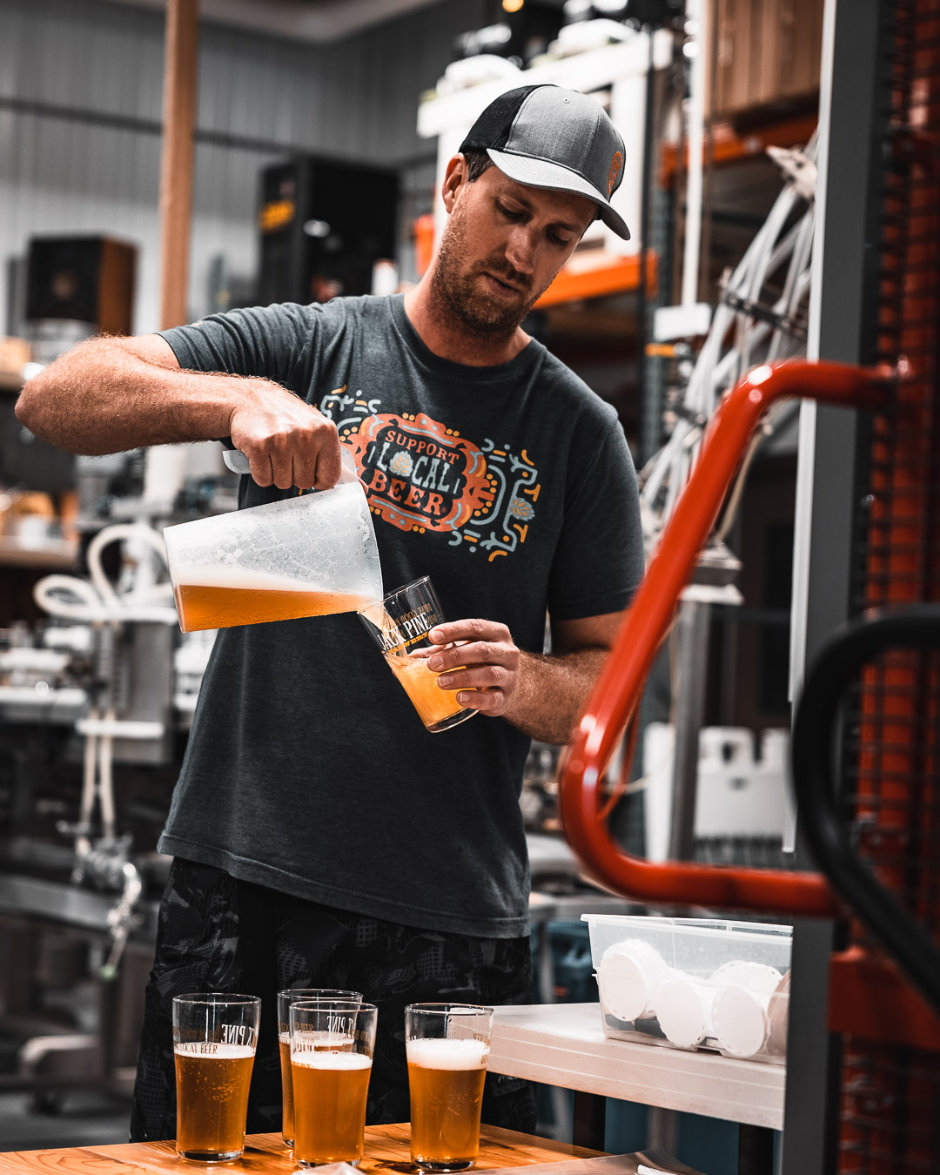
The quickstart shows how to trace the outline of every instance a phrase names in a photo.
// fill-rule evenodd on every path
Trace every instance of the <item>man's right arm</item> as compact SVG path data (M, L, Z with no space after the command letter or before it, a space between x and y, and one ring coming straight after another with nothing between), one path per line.
M88 340L64 354L27 382L16 403L17 419L39 437L74 453L97 455L152 445L228 438L249 457L252 478L261 486L324 488L334 485L340 474L339 442L334 424L311 405L278 384L263 378L183 370L166 340L158 334L125 338L102 337Z

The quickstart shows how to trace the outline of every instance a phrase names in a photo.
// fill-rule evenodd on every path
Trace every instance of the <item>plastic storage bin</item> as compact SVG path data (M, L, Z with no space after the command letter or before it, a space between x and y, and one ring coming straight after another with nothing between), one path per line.
M581 918L589 924L592 959L597 978L603 1030L611 1038L654 1042L682 1049L710 1049L729 1056L781 1063L785 1055L792 928L788 926L721 920L587 914Z

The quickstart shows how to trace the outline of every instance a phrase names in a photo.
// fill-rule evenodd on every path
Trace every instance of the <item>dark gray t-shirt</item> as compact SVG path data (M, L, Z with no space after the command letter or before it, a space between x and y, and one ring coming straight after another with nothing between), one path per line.
M386 591L429 574L449 619L481 617L505 622L521 650L543 651L546 612L563 621L625 608L642 572L643 555L634 469L616 413L535 340L504 366L468 367L438 358L426 348L406 317L401 296L335 299L324 305L285 305L235 311L163 333L183 368L265 376L291 389L332 418L356 457L370 500ZM478 716L445 733L430 735L354 613L220 630L207 670L160 851L223 868L239 878L334 906L419 927L502 938L528 933L528 862L518 798L530 739L504 720ZM243 478L239 505L251 507L286 495Z

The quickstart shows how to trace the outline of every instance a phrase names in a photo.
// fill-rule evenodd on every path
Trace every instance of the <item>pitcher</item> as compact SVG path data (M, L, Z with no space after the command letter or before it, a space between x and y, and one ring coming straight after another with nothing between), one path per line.
M163 531L181 630L186 632L353 611L382 596L381 570L370 511L351 452L342 448L343 471L337 484L329 490L313 492L226 514L167 527Z

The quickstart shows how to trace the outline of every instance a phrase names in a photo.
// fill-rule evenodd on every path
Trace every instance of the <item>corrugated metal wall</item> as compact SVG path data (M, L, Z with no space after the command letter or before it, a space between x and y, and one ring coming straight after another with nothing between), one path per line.
M99 0L0 0L0 254L6 271L0 290L0 332L18 330L16 272L32 235L108 234L136 242L140 251L134 330L154 330L158 325L159 186L164 24L162 14ZM193 318L209 309L209 269L220 261L232 279L252 280L256 266L255 220L259 171L265 164L299 150L403 167L403 225L431 206L435 146L418 138L415 128L419 96L443 74L454 36L481 23L483 1L447 0L326 46L297 43L206 23L201 28L196 172L189 298ZM405 239L404 270L411 258Z

